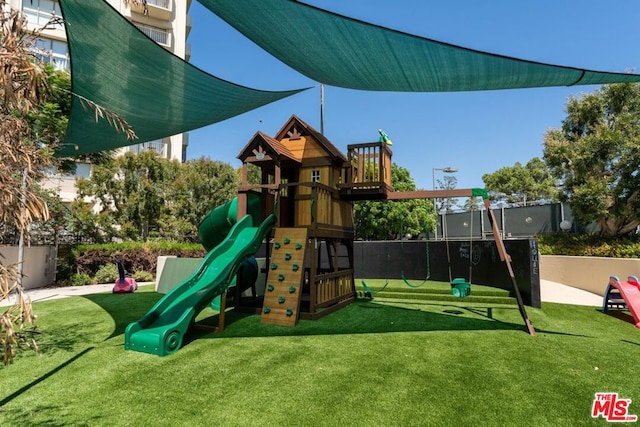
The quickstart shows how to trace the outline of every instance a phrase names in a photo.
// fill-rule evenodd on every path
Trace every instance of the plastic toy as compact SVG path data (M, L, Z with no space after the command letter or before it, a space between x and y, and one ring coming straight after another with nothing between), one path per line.
M121 259L116 259L116 263L118 268L119 277L116 281L112 291L114 293L131 293L135 292L138 288L137 282L134 278L130 277L126 277L125 270Z

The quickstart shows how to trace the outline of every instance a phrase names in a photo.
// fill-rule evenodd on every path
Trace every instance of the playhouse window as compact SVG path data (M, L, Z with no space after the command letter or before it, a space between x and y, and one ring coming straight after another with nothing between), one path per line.
M320 182L320 170L312 170L311 173L311 181L314 182Z

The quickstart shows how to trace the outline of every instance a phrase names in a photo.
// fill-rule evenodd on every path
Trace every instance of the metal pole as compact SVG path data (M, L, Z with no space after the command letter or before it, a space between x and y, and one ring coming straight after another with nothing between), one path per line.
M438 240L438 231L439 217L437 209L437 198L434 198L433 201L434 211L436 215L436 222L434 232L434 240ZM436 168L432 168L432 190L436 191L435 190L435 174Z
M322 83L320 86L320 131L323 136L324 134L324 86Z
M22 288L23 281L24 259L24 240L25 234L24 225L26 205L26 199L27 179L28 169L25 167L23 171L23 174L21 186L21 211L20 215L23 223L20 228L20 234L18 248L18 260L17 277L18 289Z

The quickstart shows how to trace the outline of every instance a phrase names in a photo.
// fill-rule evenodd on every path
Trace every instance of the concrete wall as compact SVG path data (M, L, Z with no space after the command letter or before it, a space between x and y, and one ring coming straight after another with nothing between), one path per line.
M552 255L540 256L540 279L560 283L597 294L603 296L607 285L609 276L614 275L625 281L629 275L640 276L640 259L624 259L601 257L579 257Z
M24 248L23 285L24 289L30 289L42 287L54 283L56 270L56 251L54 246L31 246ZM18 246L0 246L0 262L6 266L18 263Z

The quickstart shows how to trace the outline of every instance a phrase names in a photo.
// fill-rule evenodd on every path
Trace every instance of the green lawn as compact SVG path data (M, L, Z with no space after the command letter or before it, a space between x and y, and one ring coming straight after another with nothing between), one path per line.
M258 426L567 426L608 424L602 419L591 419L590 412L595 392L616 392L632 401L629 413L640 414L640 377L639 373L640 333L628 321L600 313L597 308L544 303L542 310L527 308L538 335L528 336L515 305L445 301L363 299L316 322L302 321L294 328L260 324L259 316L228 313L225 333L191 332L185 346L174 355L163 357L123 350L124 329L129 322L139 319L160 297L149 286L134 294L96 294L33 304L39 319L41 355L22 353L11 366L0 368L0 426L203 426L207 425ZM214 315L208 308L200 318ZM487 315L492 306L492 319Z

